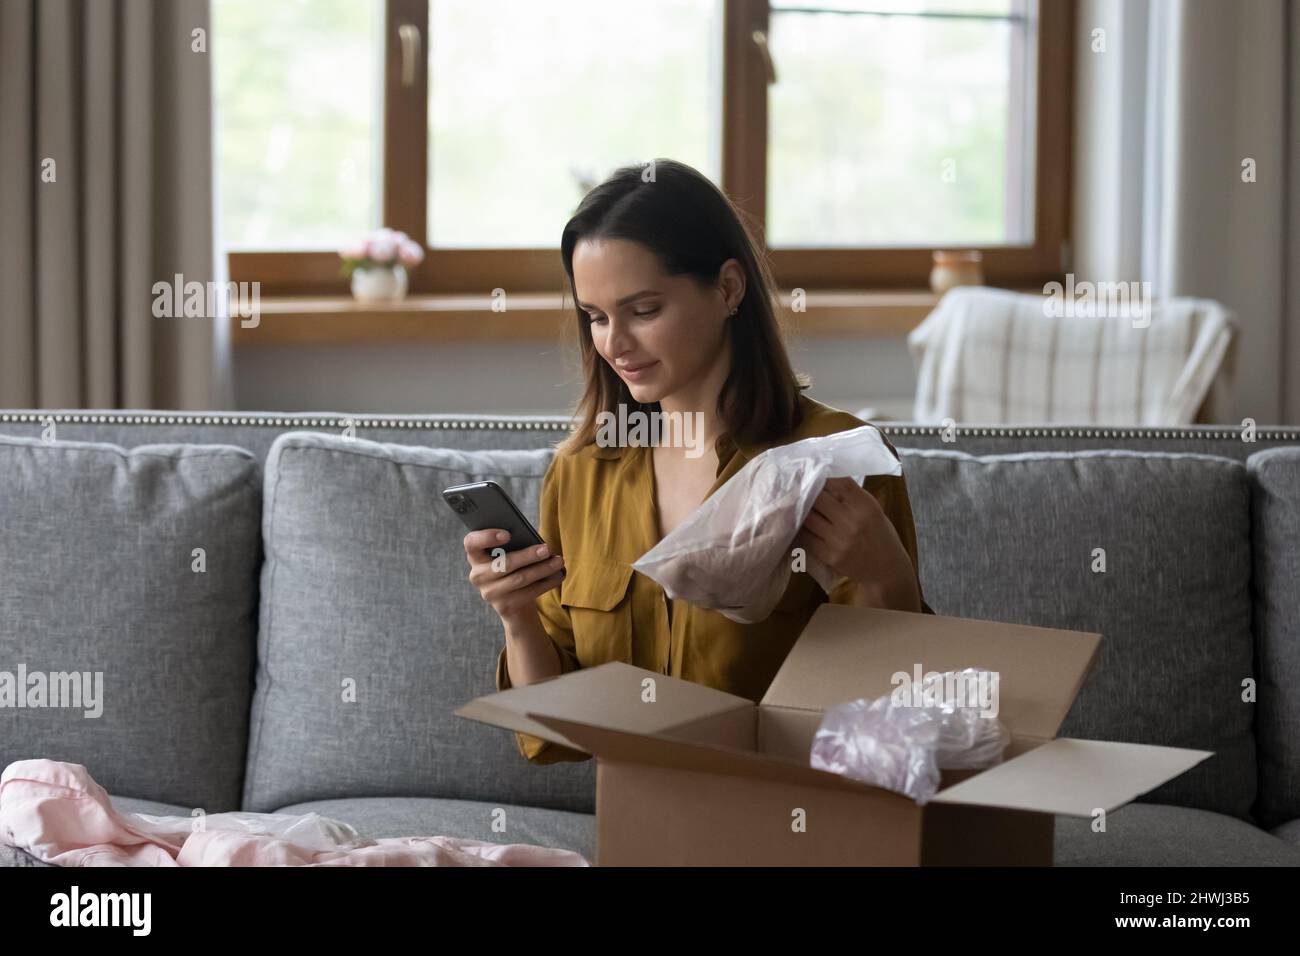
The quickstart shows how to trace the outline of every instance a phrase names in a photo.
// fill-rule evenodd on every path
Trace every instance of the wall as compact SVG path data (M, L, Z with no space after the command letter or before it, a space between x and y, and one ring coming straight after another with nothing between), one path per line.
M329 346L237 349L234 359L236 409L252 411L335 411L361 413L565 413L578 393L577 378L557 346L534 342L517 344L468 343L459 345ZM793 340L790 347L795 368L812 376L811 395L828 404L851 411L873 404L881 417L909 418L916 375L902 339L857 338Z

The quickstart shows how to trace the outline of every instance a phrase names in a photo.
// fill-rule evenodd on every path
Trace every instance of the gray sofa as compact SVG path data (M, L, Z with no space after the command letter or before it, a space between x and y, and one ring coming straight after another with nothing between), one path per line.
M501 629L466 579L460 527L437 493L451 483L491 476L535 516L541 477L566 424L559 418L0 410L0 671L102 673L101 715L71 706L0 707L0 764L40 756L84 764L123 810L161 814L232 810L321 812L378 838L438 834L569 847L594 860L594 761L536 766L521 757L512 734L454 717L456 706L493 689ZM1060 732L1073 737L1137 741L1213 750L1214 758L1113 814L1101 833L1084 820L1057 819L1056 860L1061 865L1300 865L1300 429L1261 429L1252 443L1225 428L966 427L947 437L937 428L881 423L903 458L918 530L924 592L938 613L1103 633L1101 656ZM32 857L0 847L0 863L35 866Z

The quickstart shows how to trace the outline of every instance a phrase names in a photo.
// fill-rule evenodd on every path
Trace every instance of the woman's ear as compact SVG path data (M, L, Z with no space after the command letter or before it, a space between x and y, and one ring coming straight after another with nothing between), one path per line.
M718 286L729 314L733 314L739 307L744 298L746 290L746 279L744 270L738 259L732 258L724 262L719 271Z

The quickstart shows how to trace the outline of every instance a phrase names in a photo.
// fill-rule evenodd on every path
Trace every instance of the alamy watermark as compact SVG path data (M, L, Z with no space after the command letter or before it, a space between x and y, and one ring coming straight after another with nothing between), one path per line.
M81 892L79 885L73 884L68 892L55 893L50 898L51 911L48 919L52 927L114 927L131 928L133 936L149 936L151 931L151 911L152 897L150 892Z
M1050 281L1043 286L1043 315L1049 318L1131 318L1134 328L1149 328L1151 318L1152 286L1151 282L1076 282L1074 273L1067 273L1065 283Z
M84 717L91 719L99 718L103 712L103 672L57 671L46 672L38 671L28 672L25 664L19 664L16 673L0 669L0 708L84 708Z
M604 410L596 414L597 429L595 439L598 447L662 446L687 448L687 458L699 458L703 453L704 416L702 412L672 412L629 410L625 404L619 403L616 413Z
M922 672L922 664L916 663L912 675L899 670L890 677L892 686L891 703L897 707L935 707L947 704L978 709L982 717L997 717L1000 706L1000 672L971 669L953 672Z
M155 318L220 318L226 316L239 316L242 328L256 328L260 323L260 282L202 282L195 280L185 281L181 273L176 273L172 283L160 281L154 283L151 290L153 294L152 313Z

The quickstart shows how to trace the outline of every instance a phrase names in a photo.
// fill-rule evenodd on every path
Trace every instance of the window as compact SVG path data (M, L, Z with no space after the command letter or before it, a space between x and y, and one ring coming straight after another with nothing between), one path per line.
M213 30L221 42L213 51L218 137L219 194L223 240L230 249L330 249L379 224L379 152L382 106L379 43L383 29L382 0L293 0L289 3L260 0L217 0L213 8Z
M433 248L558 247L559 232L586 191L616 167L658 155L677 157L718 181L716 118L719 112L710 93L719 72L720 0L661 0L633 5L607 0L567 0L558 4L524 0L479 0L472 3L436 1L430 4L429 119L427 242Z
M557 251L560 229L585 191L619 165L672 155L712 176L763 230L778 283L812 289L925 287L934 248L979 248L991 284L1039 284L1060 274L1068 220L1072 0L657 0L571 0L553 4L528 0L213 0L222 221L234 280L261 280L264 294L345 294L333 249L360 231L383 223L425 240L428 256L412 277L412 292L559 291L563 279Z
M1031 30L1023 3L1014 11L1012 0L882 0L870 4L826 3L811 9L795 0L775 0L771 5L769 46L779 81L768 89L767 241L774 247L980 246L1032 241L1032 170L1022 154L1034 126L1025 91L1033 89Z

